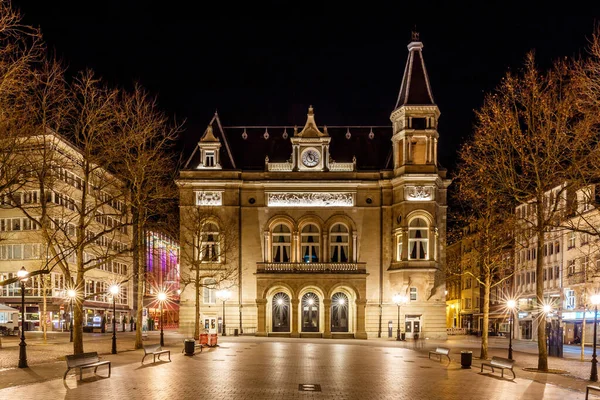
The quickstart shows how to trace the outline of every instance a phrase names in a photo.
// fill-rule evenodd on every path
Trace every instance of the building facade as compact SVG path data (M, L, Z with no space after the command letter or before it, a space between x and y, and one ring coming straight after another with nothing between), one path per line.
M399 326L409 339L417 335L433 338L446 338L444 276L446 229L446 192L450 181L437 161L439 109L435 103L422 54L423 45L415 36L408 46L408 57L397 103L391 112L391 127L318 126L314 109L310 106L304 126L225 127L215 115L178 178L181 212L181 276L196 276L203 281L197 291L193 285L181 285L180 331L191 335L198 311L202 329L213 332L225 323L227 334L240 333L262 336L367 338L388 335L388 326ZM200 210L206 216L205 233L196 233L186 226ZM232 291L232 297L219 303L214 291L226 287ZM403 302L394 303L394 295L402 295Z
M118 323L131 317L132 292L131 267L131 257L128 250L131 246L131 230L126 221L131 221L126 209L120 181L105 171L96 170L97 183L85 181L81 172L81 152L67 140L59 135L49 134L28 139L23 146L27 148L23 163L28 164L21 172L26 175L17 188L11 187L2 195L0 210L0 282L17 276L17 272L23 267L30 273L43 270L48 273L31 276L25 283L25 321L27 330L39 330L44 322L48 330L68 330L72 312L68 289L75 289L82 300L84 316L83 321L84 331L102 330L102 321L110 321L113 316L113 300L109 292L110 285L119 284L120 290L114 301ZM62 264L74 277L76 273L76 249L79 243L85 250L82 255L87 268L83 287L75 288L74 283L67 280L58 265ZM21 283L0 286L0 303L21 310ZM84 185L87 193L86 208L90 211L84 220L84 238L78 242L76 238L76 227L82 202ZM43 185L44 203L37 173L44 167L49 167L48 177ZM42 208L45 209L47 228L42 230ZM0 325L14 325L18 321L0 321Z
M179 301L180 285L179 262L179 243L172 238L159 232L147 231L145 240L146 248L145 260L146 264L145 291L144 298L143 325L147 328L152 327L160 329L162 311L162 322L165 329L173 329L179 327ZM161 303L157 295L162 292L167 295L167 299ZM148 319L153 321L148 325Z
M564 343L580 343L583 339L587 344L593 341L594 306L591 301L591 296L598 293L600 265L600 245L598 231L600 224L600 216L597 207L597 187L591 186L571 193L562 186L558 186L547 192L545 201L550 205L556 202L560 217L560 227L548 231L545 236L542 254L537 254L537 239L527 240L528 234L523 234L515 259L515 269L516 273L514 290L518 299L517 307L518 323L515 332L515 337L523 339L537 340L537 318L546 318L548 328L562 326ZM516 208L517 217L523 220L528 220L535 216L535 208L533 204L525 203ZM535 293L536 279L543 279L544 297L542 304L538 304ZM543 276L536 276L536 261L539 256L543 258ZM549 307L549 313L543 310L544 305Z

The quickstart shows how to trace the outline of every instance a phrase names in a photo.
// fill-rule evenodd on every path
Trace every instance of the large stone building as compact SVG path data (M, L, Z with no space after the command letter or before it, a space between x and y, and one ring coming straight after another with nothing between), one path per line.
M201 328L215 333L224 321L229 335L236 329L246 334L286 336L369 338L388 335L390 324L395 333L398 322L409 339L416 333L432 338L446 338L445 284L442 271L445 261L446 220L446 192L450 181L437 161L439 110L434 100L422 53L422 44L415 35L408 46L408 57L397 102L391 113L391 127L319 126L311 105L304 126L225 127L216 113L178 178L181 206L181 277L198 277L198 285L182 283L180 329L188 335L193 332L196 311L200 314ZM222 303L216 301L215 289L230 288L234 296ZM198 234L189 224L200 214L205 215ZM396 294L403 295L404 303L393 303Z

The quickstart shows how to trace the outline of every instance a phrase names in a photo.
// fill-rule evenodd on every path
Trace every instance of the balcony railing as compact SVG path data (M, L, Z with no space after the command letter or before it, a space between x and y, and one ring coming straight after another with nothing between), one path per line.
M326 273L349 274L362 274L366 273L366 263L257 263L257 273Z
M571 274L567 273L567 284L573 284L584 283L585 279L585 275L582 270L582 272L578 272L572 273Z

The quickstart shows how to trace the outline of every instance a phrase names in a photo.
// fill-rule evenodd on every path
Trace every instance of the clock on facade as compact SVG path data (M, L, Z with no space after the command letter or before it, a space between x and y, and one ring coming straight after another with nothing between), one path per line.
M310 148L310 149L305 150L302 154L302 161L304 165L308 167L312 167L316 166L319 162L320 158L320 156L319 152L315 149Z

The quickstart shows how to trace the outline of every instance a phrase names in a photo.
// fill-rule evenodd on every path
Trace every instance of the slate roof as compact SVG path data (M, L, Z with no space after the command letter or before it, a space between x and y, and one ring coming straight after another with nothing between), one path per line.
M219 127L219 116L215 116L211 122L214 136L218 138L222 145L220 152L221 165L224 170L238 169L259 171L265 169L265 157L268 157L270 162L283 162L289 160L292 154L292 144L290 138L294 136L294 126L229 127L225 126ZM355 155L357 163L357 170L383 170L392 168L391 152L392 148L391 138L392 134L392 127L369 126L331 127L327 126L327 132L331 138L329 149L331 157L335 162L351 162ZM192 155L188 159L184 169L194 169L199 163L199 153L196 146ZM233 161L229 157L227 147L231 150ZM319 130L324 131L324 126L320 125ZM346 137L348 130L351 137ZM297 131L302 131L300 126Z
M426 70L422 52L423 44L417 41L413 41L408 45L409 53L398 98L395 108L396 109L404 105L435 105L432 93L429 79Z

